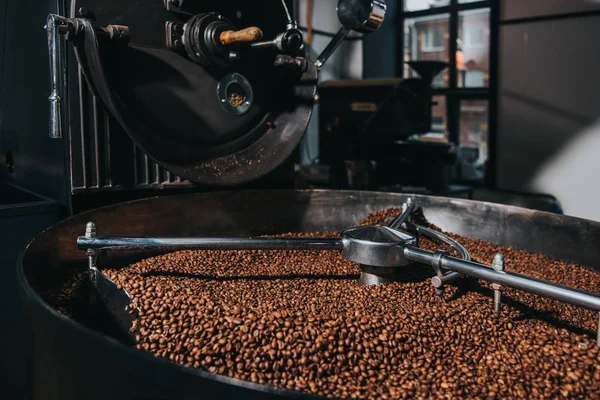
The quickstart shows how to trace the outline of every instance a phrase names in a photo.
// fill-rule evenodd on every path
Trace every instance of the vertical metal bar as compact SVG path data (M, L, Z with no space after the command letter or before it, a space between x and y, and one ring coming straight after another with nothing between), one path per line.
M457 71L456 58L458 31L458 21L457 0L451 0L450 5L449 28L449 94L446 95L447 117L449 136L449 140L460 145L460 109L458 96L451 94L456 90L458 85L457 78Z
M143 157L144 163L144 176L145 184L148 185L150 184L150 174L149 159L146 153Z
M132 140L133 154L133 159L134 179L134 185L137 186L139 182L138 165L137 152L137 148L134 142Z
M111 160L111 140L110 118L108 114L104 112L104 123L105 153L105 179L107 187L112 187L113 185L112 175Z
M396 16L396 20L398 21L396 29L397 29L397 39L396 52L397 50L396 59L396 75L399 77L404 77L404 55L405 51L404 42L405 25L404 6L404 0L400 0L397 5Z
M449 61L450 65L449 76L450 80L449 87L451 89L457 89L457 75L456 54L457 48L458 30L458 26L459 18L458 20L457 0L451 0L449 23Z
M492 283L492 287L494 291L494 311L496 315L500 315L501 309L501 300L502 286L496 283ZM498 253L494 257L492 267L495 271L500 272L504 272L504 258L502 254Z
M85 105L88 103L83 99L89 99L90 95L88 88L80 68L78 80L80 91L80 105L79 109L80 115L80 127L81 149L81 155L82 179L83 187L87 188L87 179L86 156L85 139L86 125L85 116L87 115L87 111Z
M100 188L102 185L100 173L100 163L99 140L99 129L98 106L98 102L95 98L92 106L93 124L93 130L94 148L93 155L94 157L93 162L95 169L96 187Z
M500 43L499 39L500 29L500 8L501 6L499 1L493 1L490 5L490 33L489 66L490 75L489 84L488 121L488 161L485 179L485 183L488 188L495 189L497 185L497 143L499 95L499 49Z

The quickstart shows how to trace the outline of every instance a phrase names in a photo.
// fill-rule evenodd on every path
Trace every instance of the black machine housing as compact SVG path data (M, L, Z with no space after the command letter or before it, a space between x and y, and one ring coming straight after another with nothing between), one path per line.
M409 140L409 136L431 133L432 109L432 97L431 80L448 64L422 61L410 65L420 73L421 78L399 79L377 79L330 81L319 85L320 111L320 163L330 166L331 186L338 188L375 188L397 184L403 185L426 186L435 189L448 185L449 168L456 160L455 148L450 143ZM358 164L362 164L368 177L358 186L347 177Z
M11 168L1 168L0 181L38 193L59 203L69 215L107 204L155 195L218 190L235 184L239 188L290 188L293 184L294 147L301 138L310 117L316 84L316 71L307 63L304 71L289 72L273 65L278 52L266 50L254 51L243 45L231 45L231 57L215 42L211 54L222 52L205 63L192 59L186 49L199 49L206 44L196 38L180 41L178 49L169 45L167 22L181 27L195 16L203 23L216 22L213 26L219 31L259 26L265 38L273 38L285 30L288 19L280 3L267 0L249 2L235 1L157 0L141 5L136 1L96 0L74 0L41 5L29 9L27 21L19 30L28 44L27 51L18 50L15 40L7 40L6 52L14 56L14 62L7 63L6 73L23 83L18 88L9 83L3 90L28 93L2 105L7 114L0 138L0 156L9 153ZM62 139L48 138L48 44L40 27L48 14L88 20L97 28L111 24L126 26L132 36L126 44L98 35L97 41L107 82L127 122L127 126L108 108L102 92L78 51L87 56L84 45L94 42L70 32L59 42ZM219 103L218 86L232 73L242 74L252 87L252 105L236 115ZM244 165L246 161L258 156L263 157L262 170L255 173ZM8 9L9 21L26 10L12 4ZM278 155L270 154L269 148L287 138L277 149ZM38 128L27 129L36 120ZM22 111L35 112L35 118ZM229 183L223 176L234 176ZM300 86L288 83L301 81Z

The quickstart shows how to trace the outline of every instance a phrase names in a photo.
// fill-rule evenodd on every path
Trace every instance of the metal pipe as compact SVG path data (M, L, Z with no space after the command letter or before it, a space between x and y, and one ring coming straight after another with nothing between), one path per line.
M432 285L435 289L440 289L444 287L446 285L451 284L458 280L458 279L462 277L462 275L456 272L449 272L440 277L436 276L431 279Z
M342 27L336 34L332 40L331 40L327 46L321 53L318 57L314 64L317 70L320 71L325 63L331 56L339 46L344 40L348 34L349 34L350 30Z
M413 212L415 208L415 203L409 197L403 205L403 210L388 226L393 229L399 229L401 226Z
M415 232L415 233L443 243L451 247L457 251L461 258L467 261L471 260L470 254L467 249L458 242L443 234L435 230L411 223L406 221L407 230ZM441 294L445 285L451 284L457 281L462 275L456 272L450 272L440 276L433 277L431 281L433 286L438 294Z
M485 280L556 300L596 311L600 311L600 296L587 292L514 273L506 272L498 272L484 265L470 261L466 261L449 256L444 256L442 260L442 267L477 279ZM434 253L411 246L406 246L404 250L404 256L410 260L423 263L430 265L433 257Z
M342 250L343 242L341 238L218 238L158 238L118 237L98 237L92 238L79 236L77 240L78 249L119 249L123 250L148 249L183 250L308 250Z
M59 76L62 76L61 49L61 42L58 37L59 33L59 29L64 28L67 22L67 18L53 14L49 14L46 22L47 38L47 43L49 56L51 93L48 99L50 103L50 119L49 124L50 126L49 137L53 139L62 138L62 121L61 100L62 82Z
M470 254L466 248L456 241L441 233L435 230L408 222L406 222L407 228L410 232L411 231L417 232L416 233L434 240L437 240L455 249L464 260L471 260Z

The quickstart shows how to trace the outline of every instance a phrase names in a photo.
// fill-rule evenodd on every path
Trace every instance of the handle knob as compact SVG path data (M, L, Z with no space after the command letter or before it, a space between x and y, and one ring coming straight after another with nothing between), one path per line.
M262 39L263 35L262 31L257 27L250 27L237 31L230 30L222 32L219 38L222 45L229 45L235 43L249 43L258 41Z

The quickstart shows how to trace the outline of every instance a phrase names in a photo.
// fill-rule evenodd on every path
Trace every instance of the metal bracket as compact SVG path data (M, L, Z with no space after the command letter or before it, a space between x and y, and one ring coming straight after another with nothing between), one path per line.
M182 9L183 4L185 0L164 0L164 4L166 9L169 11L182 14L188 15L192 15L192 13L184 11Z
M184 48L183 41L184 25L180 23L170 21L166 21L165 26L166 48L173 50L183 50Z

